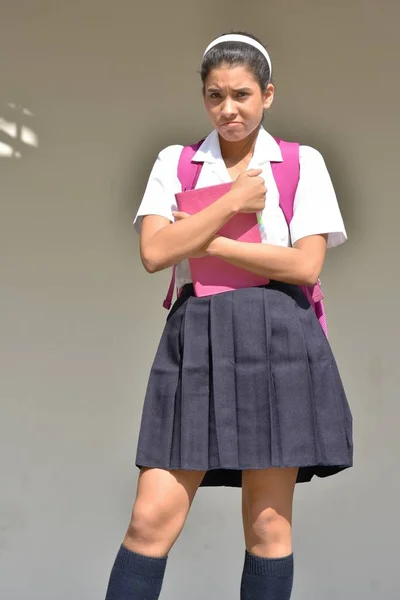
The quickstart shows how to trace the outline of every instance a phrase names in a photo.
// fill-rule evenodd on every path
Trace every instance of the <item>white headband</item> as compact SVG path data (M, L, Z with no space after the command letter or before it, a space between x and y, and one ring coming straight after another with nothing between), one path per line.
M270 74L270 79L272 74L272 65L270 57L264 46L254 39L244 35L234 34L228 34L220 37L211 42L204 52L203 57L213 48L217 45L221 43L228 42L242 42L252 46L261 52L267 61L269 66Z

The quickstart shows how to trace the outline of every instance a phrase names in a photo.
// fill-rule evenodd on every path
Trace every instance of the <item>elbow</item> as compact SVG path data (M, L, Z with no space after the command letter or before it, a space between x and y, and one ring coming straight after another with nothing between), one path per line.
M160 270L155 263L150 262L146 260L142 260L142 263L147 273L151 274L155 274L156 273Z
M159 264L155 261L150 260L146 259L142 259L142 263L147 273L152 274L154 274L161 271L164 267Z
M319 265L311 264L307 266L307 267L304 271L302 279L303 279L302 284L308 287L312 287L314 286L318 283L320 275L320 270Z
M320 274L321 274L321 270L320 265L313 262L308 263L303 265L301 277L300 285L304 285L308 287L313 287L318 283Z
M307 287L313 287L318 283L319 279L318 277L309 277L302 282L302 286L303 285Z
M141 250L141 257L142 263L147 273L154 274L162 270L164 267L155 252L150 249L146 250L147 251Z

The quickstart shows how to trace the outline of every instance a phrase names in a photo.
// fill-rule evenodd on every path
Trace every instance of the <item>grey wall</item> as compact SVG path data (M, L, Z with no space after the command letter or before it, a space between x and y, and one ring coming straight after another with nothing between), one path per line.
M202 49L213 36L232 27L248 29L270 44L278 93L268 124L271 132L317 146L323 152L334 179L350 236L349 243L329 255L324 276L332 339L355 416L356 468L335 478L298 487L295 517L297 572L294 600L392 600L400 591L397 574L398 504L398 333L398 183L399 93L397 24L400 18L400 3L388 0L246 2L185 1L138 3L125 0L88 0L68 4L42 0L31 2L1 0L0 37L1 82L0 95L0 228L0 402L0 597L5 600L102 599L113 559L128 522L137 476L133 462L146 379L165 316L160 305L169 274L150 277L142 271L131 223L151 164L159 149L168 143L194 141L205 129L196 71ZM185 530L172 554L162 598L237 599L243 553L238 490L200 490Z

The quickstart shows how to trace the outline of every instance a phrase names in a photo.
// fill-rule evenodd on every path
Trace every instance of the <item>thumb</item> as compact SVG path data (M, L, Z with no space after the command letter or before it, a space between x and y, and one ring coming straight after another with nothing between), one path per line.
M255 177L259 176L262 172L262 169L258 168L259 169L251 169L247 171L246 170L246 175L250 177Z
M190 216L188 213L181 211L173 211L172 214L175 220L179 221L189 217Z

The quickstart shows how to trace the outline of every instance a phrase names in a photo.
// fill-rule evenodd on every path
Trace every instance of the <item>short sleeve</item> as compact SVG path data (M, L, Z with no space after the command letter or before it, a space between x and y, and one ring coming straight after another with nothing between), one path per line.
M346 242L347 235L338 203L331 179L322 155L316 150L307 146L300 146L300 178L294 202L294 214L290 226L292 246L300 239L311 235L328 234L328 247L334 247Z
M140 233L142 218L147 215L156 215L161 216L173 221L172 211L176 210L175 194L181 191L180 185L177 174L177 168L180 155L183 147L178 145L174 145L166 148L160 152L150 174L144 195L134 221L136 231Z

